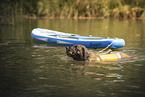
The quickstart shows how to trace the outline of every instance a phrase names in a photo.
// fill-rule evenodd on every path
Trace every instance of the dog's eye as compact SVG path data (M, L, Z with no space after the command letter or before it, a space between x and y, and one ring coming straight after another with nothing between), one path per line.
M80 54L80 51L76 52L79 54Z
M75 54L73 51L72 54Z

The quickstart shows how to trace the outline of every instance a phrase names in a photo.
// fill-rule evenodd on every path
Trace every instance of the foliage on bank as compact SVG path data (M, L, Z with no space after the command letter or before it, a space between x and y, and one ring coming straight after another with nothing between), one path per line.
M110 0L50 0L47 2L47 0L42 0L46 2L40 2L38 3L41 3L41 7L39 8L43 8L45 9L41 10L41 13L38 13L38 14L40 17L42 12L45 16L50 17L54 17L71 18L81 18L85 17L92 18L105 18L109 17L118 18L136 18L143 17L144 10L145 6L145 0ZM49 5L46 6L45 4L47 3Z
M144 18L145 16L145 0L13 0L1 0L0 3L0 10L1 8L0 15L0 19L2 22L5 21L13 20L13 18L17 17L21 17L25 16L30 17L41 17L66 18L106 18L110 17L117 18L121 18L125 19L130 18Z

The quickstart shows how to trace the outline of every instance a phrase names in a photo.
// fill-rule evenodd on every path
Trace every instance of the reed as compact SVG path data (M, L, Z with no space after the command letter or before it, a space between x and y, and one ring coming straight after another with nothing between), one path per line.
M47 8L49 15L45 12L46 14L46 16L52 17L69 18L102 18L110 17L119 18L125 18L123 19L130 18L135 18L142 17L143 12L144 14L144 9L138 6L139 4L138 2L136 6L135 5L132 1L130 5L128 3L130 2L126 2L123 0L60 0L49 0L48 5L49 7ZM46 0L42 0L44 1Z
M111 17L116 18L121 18L125 19L130 18L144 18L145 16L145 0L15 0L15 2L13 2L10 0L5 0L7 1L0 3L1 12L0 10L0 20L2 24L4 22L13 23L16 17L23 17L25 16L30 17L34 17L45 18L43 17L50 18L83 18L90 18L88 19L97 18L107 18Z
M3 24L13 24L13 16L14 18L13 13L14 13L12 9L12 5L6 6L9 4L2 4L0 7L1 11L0 12L0 23Z
M6 2L1 2L0 7L1 11L0 12L0 23L3 24L9 24L14 25L16 19L18 19L18 18L23 16L23 13L22 2L18 2L12 3L8 1L4 1Z

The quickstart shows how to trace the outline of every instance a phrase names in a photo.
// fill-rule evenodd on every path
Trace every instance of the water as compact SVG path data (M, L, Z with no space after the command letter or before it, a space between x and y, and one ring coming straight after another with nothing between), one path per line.
M22 20L18 20L15 26L9 25L1 25L0 28L0 85L0 97L145 97L145 75L145 64L145 20L90 20L52 19L33 19L31 20L27 19ZM37 27L46 28L52 29L65 32L83 35L88 35L106 37L116 37L125 39L126 45L121 51L135 58L123 60L118 62L98 63L81 62L75 61L65 55L65 46L54 45L52 44L47 44L40 42L34 41L30 36L32 29L37 28ZM102 49L88 49L94 52L101 50Z

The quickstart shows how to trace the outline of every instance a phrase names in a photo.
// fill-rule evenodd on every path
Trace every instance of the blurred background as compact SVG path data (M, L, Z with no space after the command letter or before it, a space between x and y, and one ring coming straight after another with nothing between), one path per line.
M81 18L79 19L88 18L110 18L108 17L115 18L121 18L125 19L129 18L133 19L138 18L145 18L145 0L1 0L0 3L0 23L14 23L14 18L22 17L33 18L76 18Z
M145 0L0 0L0 97L145 97L145 51ZM65 52L65 46L56 45L52 44L39 42L32 39L31 32L34 28L42 28L51 29L57 31L83 35L89 35L103 37L112 37L123 38L126 43L124 48L115 51L123 52L134 57L131 59L127 59L121 60L117 62L106 62L102 63L86 62L75 61L68 57ZM96 53L102 49L88 49Z

